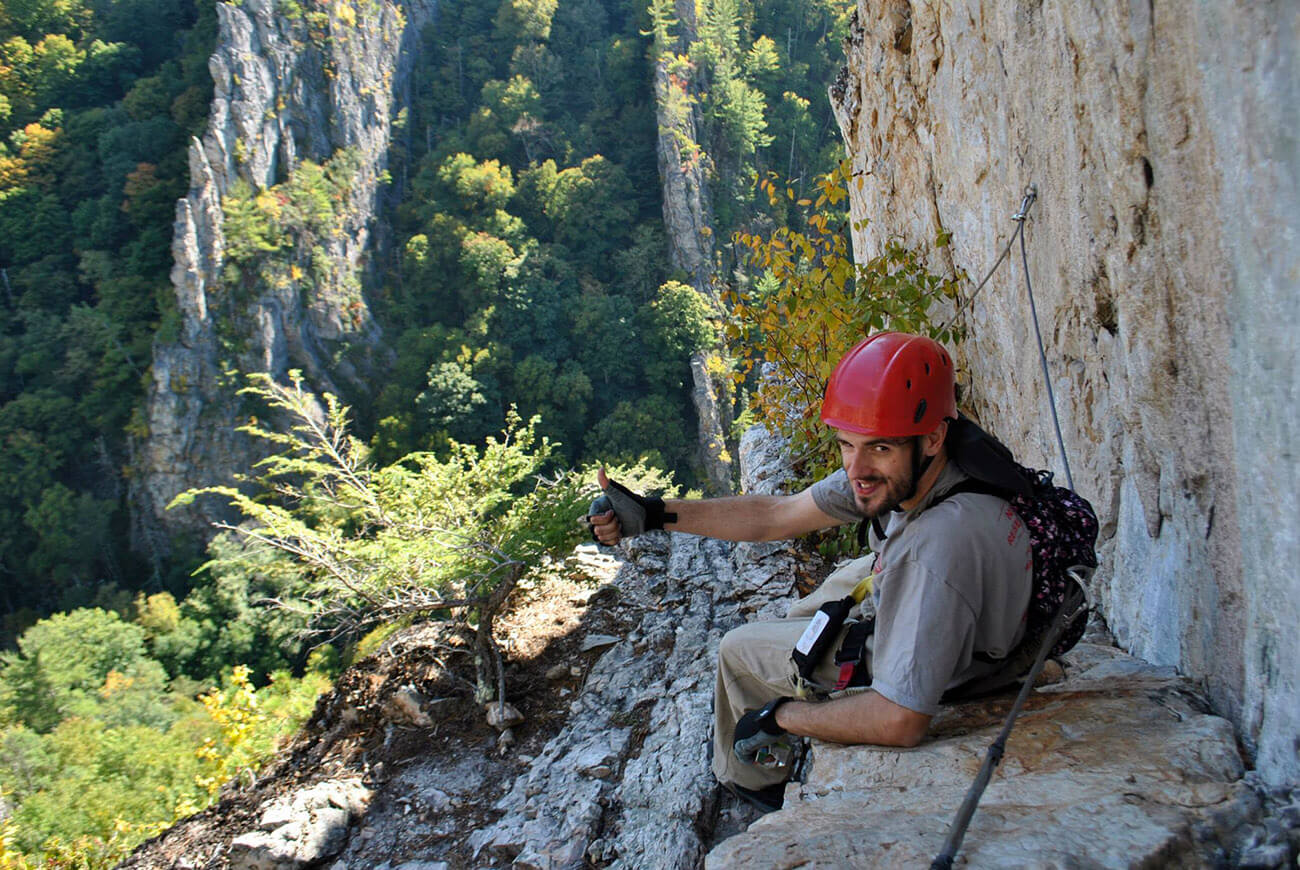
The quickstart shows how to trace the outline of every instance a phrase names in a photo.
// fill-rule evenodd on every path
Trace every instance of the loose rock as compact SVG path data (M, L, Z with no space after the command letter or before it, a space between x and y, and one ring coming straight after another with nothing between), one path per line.
M510 703L500 703L493 701L486 705L486 715L488 724L500 730L505 730L524 721L524 715Z
M300 790L267 806L260 818L259 829L236 837L231 843L228 855L230 867L236 870L295 870L338 854L346 842L349 825L368 805L372 793L357 780L341 780L320 783Z
M400 724L407 724L419 727L430 727L434 723L424 709L425 699L414 687L408 685L401 687L388 698L382 711L385 718L389 721Z
M601 649L618 643L621 639L610 635L600 634L591 634L586 637L583 642L581 648L582 653L597 649Z

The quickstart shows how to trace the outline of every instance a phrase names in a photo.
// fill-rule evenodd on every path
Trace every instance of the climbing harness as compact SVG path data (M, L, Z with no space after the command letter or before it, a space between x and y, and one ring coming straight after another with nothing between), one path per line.
M1066 571L1074 585L1065 596L1039 646L1038 653L1000 732L989 748L981 767L948 831L942 851L931 864L931 870L950 870L980 799L1004 753L1006 741L1022 708L1050 653L1061 638L1089 608L1086 591L1095 563L1095 557L1092 565L1069 566ZM990 271L954 317L959 316L970 304L1006 256L1015 238L1019 236L1022 265L1039 354L1055 431L1069 490L1073 496L1074 485L1060 426L1030 279L1023 225L1037 197L1037 187L1031 184L1025 190L1020 209L1012 218L1017 224L1017 229Z

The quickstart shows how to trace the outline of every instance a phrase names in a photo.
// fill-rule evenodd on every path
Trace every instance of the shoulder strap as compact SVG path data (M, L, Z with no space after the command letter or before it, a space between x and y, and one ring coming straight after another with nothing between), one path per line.
M1006 498L1016 495L1030 496L1033 491L1033 478L1029 470L1021 467L1007 447L964 415L959 415L958 419L950 423L949 433L945 443L951 460L970 477L988 483L1002 491L986 493Z
M1009 501L1015 498L1017 493L991 483L973 478L968 478L959 482L932 500L926 509L931 508L954 496L967 493L990 495Z
M885 531L877 516L870 519L864 519L859 522L857 529L857 540L859 552L866 547L867 541L867 532L868 528L874 531L879 539L883 540L887 538Z

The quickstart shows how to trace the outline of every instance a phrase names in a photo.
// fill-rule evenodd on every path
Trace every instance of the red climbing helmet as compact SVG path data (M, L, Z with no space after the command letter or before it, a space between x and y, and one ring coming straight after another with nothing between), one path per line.
M941 344L927 337L903 333L885 332L871 335L851 349L838 363L828 382L821 411L821 420L830 427L876 437L905 437L925 434L933 430L942 420L957 417L954 366L951 357Z

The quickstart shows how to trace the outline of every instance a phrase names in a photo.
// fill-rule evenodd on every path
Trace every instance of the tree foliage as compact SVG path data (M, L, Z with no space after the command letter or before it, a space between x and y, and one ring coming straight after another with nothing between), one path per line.
M699 85L681 109L694 115L700 133L692 151L709 170L720 239L738 228L763 233L786 220L787 206L770 207L754 194L747 174L780 169L801 188L836 148L824 89L834 71L849 0L709 0L699 3L695 44L678 44L675 4L630 0L446 0L415 57L413 101L395 118L384 219L395 244L377 249L361 280L342 275L330 256L349 210L355 154L286 167L286 179L263 191L236 182L224 198L226 280L208 298L221 330L238 332L246 296L267 287L296 287L309 296L338 283L349 316L360 317L368 302L399 358L374 396L349 395L364 436L385 461L420 449L448 452L451 440L475 444L501 429L512 404L543 417L539 426L571 463L597 459L596 450L676 456L678 479L694 481L694 450L660 445L653 426L626 426L628 407L653 399L687 430L696 427L680 352L689 344L681 330L658 329L648 307L672 279L662 221L652 63L671 45L680 73ZM10 496L0 504L0 606L10 618L93 604L99 596L167 589L183 600L192 566L179 556L160 573L127 548L130 439L146 433L142 403L154 340L174 341L180 322L169 280L173 207L188 186L186 146L206 121L211 92L207 63L217 23L211 0L7 0L0 16L0 475ZM283 2L276 11L319 48L328 43L331 18L307 3ZM593 434L600 430L651 439L643 444L614 444ZM722 246L718 275L731 274L735 252Z
M310 615L312 628L332 638L356 635L371 626L413 614L454 614L476 627L480 701L500 695L503 678L492 632L494 618L519 579L541 561L573 546L580 534L573 518L584 513L591 493L591 476L565 472L543 476L554 446L536 433L537 418L526 423L511 414L501 438L489 438L481 448L452 441L448 457L418 451L382 468L369 464L365 445L348 433L348 410L327 394L321 408L295 372L287 385L254 373L244 391L290 421L286 432L251 424L243 430L277 449L260 463L253 495L233 487L212 487L184 493L173 504L182 505L205 493L226 497L247 521L224 527L251 544L291 555L295 569L286 576L277 604Z
M855 5L849 0L702 0L695 5L694 33L677 19L673 2L652 2L649 9L657 59L665 65L673 85L663 97L673 102L668 117L691 117L691 123L673 123L682 152L705 169L713 187L712 208L722 239L738 230L785 218L785 208L772 208L754 193L753 178L778 171L802 192L808 190L815 175L833 170L840 147L825 94L839 68L838 48L847 34L848 19Z
M781 170L801 192L836 152L825 94L850 0L700 0L695 44L676 43L681 27L671 0L445 0L417 55L412 101L395 120L383 219L394 244L376 248L363 287L397 359L374 396L350 396L363 423L330 454L284 450L234 497L264 520L213 539L205 569L192 575L179 539L168 573L158 574L127 546L131 439L147 433L142 402L155 340L174 341L180 323L169 279L174 204L189 186L186 147L207 121L216 3L206 0L7 0L0 4L0 483L0 605L13 649L0 657L0 784L16 814L0 826L0 868L20 852L62 864L107 865L158 826L208 801L212 782L252 767L320 683L300 680L308 630L335 632L400 612L371 602L395 599L467 621L479 630L483 687L492 682L491 617L518 570L576 532L578 479L552 469L589 460L656 463L690 483L696 454L689 357L716 344L719 311L671 270L662 219L652 65L671 44L675 73L698 86L680 102L700 132L685 150L708 171L719 235L771 233L798 210L791 201L757 196L748 175ZM315 288L347 280L329 258L350 215L356 153L344 150L321 162L300 161L267 190L236 182L223 200L226 274L208 300L223 326L242 317L247 296L269 287ZM350 19L350 7L331 17L307 3L282 0L275 10L321 47ZM252 424L252 432L311 442L310 432L275 428L295 413L284 404ZM343 431L342 405L325 403L313 421ZM326 469L334 462L365 484L352 490ZM722 246L717 274L731 276L735 250ZM360 281L343 287L358 306ZM622 476L656 485L633 468Z
M0 605L11 618L28 610L38 615L93 604L116 586L132 589L157 581L126 546L128 521L124 498L130 434L137 426L153 337L169 316L171 236L175 200L188 187L187 138L205 121L211 86L206 65L216 21L211 3L194 0L7 0L0 9L0 474L7 496L0 504Z
M842 354L869 333L886 329L924 333L948 343L955 334L930 324L929 311L937 301L955 299L961 275L943 276L930 273L923 254L891 239L882 253L862 265L852 262L845 209L848 183L858 184L845 160L835 171L817 179L817 199L797 199L793 188L778 184L774 177L764 178L758 185L771 201L786 200L806 213L804 231L781 226L767 235L737 233L736 241L746 250L752 283L727 295L731 315L724 332L740 365L734 379L743 383L762 361L768 368L754 381L751 408L759 419L792 439L792 449L808 478L816 478L837 465L839 460L818 416L826 382ZM940 231L934 247L947 246L948 234Z
M256 768L309 715L317 695L329 685L325 675L310 671L300 680L281 670L260 690L251 684L249 668L237 666L197 701L184 690L184 679L169 685L160 663L149 656L147 637L174 631L184 618L175 602L160 594L145 602L134 624L114 612L86 608L37 622L19 639L19 651L0 656L0 793L11 813L0 825L0 867L69 866L107 868L121 861L137 843L213 801L222 782Z
M654 109L647 78L639 5L618 0L590 0L561 4L524 0L487 4L455 0L440 8L440 26L426 35L427 74L405 123L432 134L397 150L395 175L401 198L395 217L401 253L384 297L378 301L380 323L398 330L396 369L369 414L379 423L369 443L384 462L421 449L449 455L452 442L484 444L487 436L502 429L511 407L542 416L537 428L570 464L597 458L588 442L591 430L621 403L654 393L678 407L687 395L680 377L663 378L659 361L677 351L660 345L667 332L637 330L648 305L668 278L654 149ZM694 474L690 452L673 451L685 480Z

